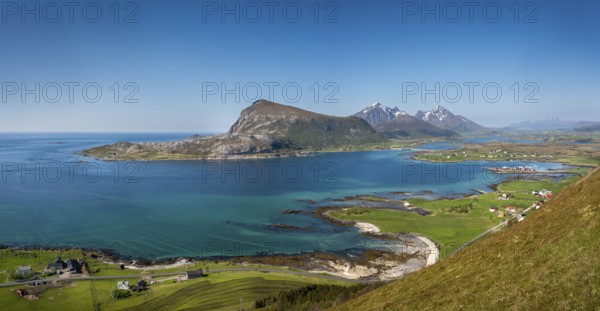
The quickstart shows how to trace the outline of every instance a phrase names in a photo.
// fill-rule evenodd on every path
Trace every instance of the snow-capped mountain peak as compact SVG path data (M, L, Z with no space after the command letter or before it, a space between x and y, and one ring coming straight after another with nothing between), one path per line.
M407 113L403 111L400 111L397 107L391 108L381 104L380 102L375 102L359 112L354 115L355 116L362 118L372 125L380 124L381 123L386 122L395 118L399 115L407 115Z
M440 105L439 105L430 111L425 113L425 118L424 116L423 120L428 121L432 119L430 118L435 118L439 121L443 121L445 119L450 116L454 116L453 114L442 106Z
M422 120L446 129L452 130L460 133L475 132L481 131L485 130L485 128L473 122L466 118L459 115L455 115L451 112L442 106L439 105L429 111L418 111L415 117Z

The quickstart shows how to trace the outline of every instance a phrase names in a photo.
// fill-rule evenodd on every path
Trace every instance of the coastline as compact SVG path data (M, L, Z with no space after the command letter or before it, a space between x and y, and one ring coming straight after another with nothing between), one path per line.
M413 233L409 233L415 236L420 240L427 245L427 249L426 253L427 260L426 267L434 264L439 260L439 256L440 252L435 242L426 237L419 234ZM361 233L369 235L376 237L379 235L386 235L382 234L380 228L370 223L364 222L356 222L355 225L360 231Z
M394 280L402 277L408 273L414 272L426 266L424 256L420 253L423 247L417 242L409 240L413 237L406 236L401 238L394 237L392 250L360 248L328 252L317 251L308 253L290 254L261 254L242 256L220 257L171 257L158 260L153 260L145 258L134 258L122 255L111 249L90 249L74 247L45 247L41 245L12 247L8 245L1 245L3 249L10 249L22 251L63 251L70 254L65 256L76 259L95 258L101 264L114 266L115 269L122 265L124 269L138 272L142 275L163 270L176 270L180 272L198 268L197 264L208 263L231 265L243 269L249 265L263 265L285 270L295 269L306 273L317 274L325 274L346 279L352 282L368 282ZM47 257L44 262L50 263L54 258ZM377 227L369 224L372 229Z
M306 157L314 155L317 151L305 151L294 153L281 153L283 154L275 153L266 153L244 154L214 156L196 157L180 157L164 158L160 157L154 158L148 158L126 157L120 158L104 157L88 153L84 151L80 151L75 154L102 161L110 162L129 161L149 162L170 161L200 161L213 160L217 161L238 160L248 160L286 158Z

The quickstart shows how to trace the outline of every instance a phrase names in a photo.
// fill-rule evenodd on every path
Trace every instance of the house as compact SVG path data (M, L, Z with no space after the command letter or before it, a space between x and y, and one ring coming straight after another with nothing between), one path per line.
M117 289L122 290L129 290L130 288L129 282L127 280L117 281Z
M508 213L516 213L517 211L517 207L513 205L509 205L511 206L507 206L506 209Z
M63 261L62 261L61 257L56 257L54 262L48 265L46 269L49 270L53 270L51 269L57 270L55 271L61 270L67 267L67 264Z
M144 280L140 280L139 282L138 280L137 286L133 286L130 288L132 291L139 292L144 291L149 289L147 287L148 283Z
M197 269L199 270L187 271L186 271L184 275L177 276L178 283L179 282L186 281L186 280L199 278L203 277L203 270L201 269Z
M503 193L496 199L501 200L509 200L510 198L510 196L508 194L504 193Z
M203 270L201 269L197 269L199 270L187 271L186 274L188 275L188 279L192 279L201 278L203 275Z
M501 218L505 217L505 213L501 211L498 212L498 217Z
M16 273L23 276L28 276L31 272L31 267L28 265L24 266L18 266Z
M553 195L552 191L545 189L544 189L540 191L534 191L531 193L539 197L544 198L551 198Z
M498 211L498 208L496 207L490 207L489 211L493 213L494 213Z
M70 272L72 274L77 274L82 273L81 266L78 261L74 259L71 259L66 261L66 270Z

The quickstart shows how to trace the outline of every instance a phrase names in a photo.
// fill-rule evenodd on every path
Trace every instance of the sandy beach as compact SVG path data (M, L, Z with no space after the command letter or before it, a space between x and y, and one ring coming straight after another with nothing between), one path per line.
M376 226L372 224L363 222L357 222L356 224L355 222L355 227L359 228L360 232L363 233L379 233L381 232L379 228Z
M427 262L426 266L429 266L435 264L439 259L439 250L434 242L427 238L422 236L418 236L418 240L419 239L425 243L428 247L427 258Z
M424 236L416 235L416 237L427 245L427 251L425 252L427 257L427 266L435 264L439 259L439 250L434 242ZM363 233L381 233L381 230L376 226L372 224L364 222L358 222L354 225Z

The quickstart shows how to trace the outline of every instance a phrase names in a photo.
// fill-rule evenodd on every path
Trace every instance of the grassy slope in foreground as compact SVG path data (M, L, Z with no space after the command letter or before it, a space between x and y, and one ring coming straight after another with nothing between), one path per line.
M505 309L522 310L593 309L600 304L600 246L600 191L600 170L598 169L588 176L564 189L554 200L519 224L434 265L342 305L336 310L442 310L500 310Z

